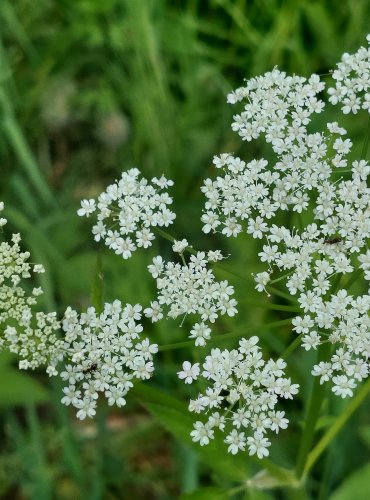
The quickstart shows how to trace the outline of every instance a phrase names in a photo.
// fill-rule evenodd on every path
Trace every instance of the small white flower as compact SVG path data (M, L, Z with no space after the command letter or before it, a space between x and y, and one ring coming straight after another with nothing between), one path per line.
M150 307L145 309L144 313L146 317L151 319L153 321L151 322L156 322L163 318L162 308L158 302L156 301L152 301Z
M189 361L184 361L182 367L182 371L177 372L178 377L181 379L186 379L184 380L186 384L190 384L194 381L192 380L197 380L198 377L200 372L199 363L196 363L192 365Z
M238 432L235 429L230 432L225 439L225 443L230 445L228 447L228 452L234 455L238 453L240 451L244 451L245 449L246 440L244 432Z
M185 239L179 241L175 240L173 245L172 248L174 252L179 253L181 254L189 245L187 240Z
M81 208L76 213L80 216L85 216L89 217L96 209L96 203L94 199L85 199L81 201Z
M262 459L263 458L269 455L268 448L271 444L268 439L264 437L262 433L256 431L253 436L247 438L247 443L249 450L249 454L252 455L257 454L258 458Z
M210 439L214 439L214 432L212 428L210 426L199 421L198 421L194 423L194 429L190 434L191 437L194 442L199 442L200 446L203 446L209 444Z
M345 375L340 375L332 378L335 385L333 386L332 391L338 396L342 396L340 397L344 398L348 396L350 397L353 396L353 390L356 386L355 380L354 379L350 379Z

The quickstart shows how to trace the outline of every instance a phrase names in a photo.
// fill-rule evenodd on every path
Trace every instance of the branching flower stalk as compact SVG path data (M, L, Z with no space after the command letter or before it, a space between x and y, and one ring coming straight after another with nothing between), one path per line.
M42 266L30 264L28 252L21 252L19 235L12 235L11 242L0 242L0 348L16 353L22 369L46 365L49 376L60 376L65 383L62 402L75 407L80 419L95 416L99 396L104 395L109 405L125 406L127 393L136 381L149 379L154 373L154 357L157 352L194 346L199 349L226 340L239 340L235 349L213 348L202 361L184 360L177 376L188 385L202 378L202 391L188 403L190 412L204 414L195 423L190 437L203 447L221 435L231 455L246 451L272 471L275 466L265 461L271 444L269 435L288 428L284 410L277 409L278 400L291 399L298 393L298 385L285 374L287 359L300 344L305 351L316 350L318 359L311 372L315 379L309 403L294 477L288 474L295 486L303 477L336 433L326 435L310 453L327 382L336 396L349 399L369 374L370 340L369 295L370 263L370 191L368 184L370 169L364 154L357 160L349 160L353 143L339 122L328 122L324 130L312 131L314 115L325 113L324 84L316 74L308 78L289 76L276 69L252 79L228 95L228 103L243 107L233 118L232 129L247 143L262 137L271 147L273 160L261 158L246 161L230 153L223 153L213 158L218 177L205 179L201 189L206 199L201 217L204 232L234 238L244 232L261 243L258 255L266 270L253 275L258 292L273 293L291 302L287 307L271 304L270 308L297 313L294 318L264 326L271 328L291 324L297 336L278 359L263 359L258 336L251 336L254 328L213 336L210 327L222 316L237 317L237 303L233 286L226 280L219 281L213 271L224 258L220 250L197 251L185 239L177 240L162 229L174 223L175 215L170 209L173 200L167 191L174 183L164 177L145 179L137 168L131 168L95 199L83 200L77 215L96 218L92 230L95 239L126 260L140 247L145 249L151 246L156 233L171 241L176 255L170 262L157 255L147 267L156 284L158 292L150 304L123 304L118 300L79 312L69 306L60 322L55 313L38 312L37 298L42 289L26 287L31 275L43 271ZM361 47L354 55L345 54L332 75L335 83L327 92L330 104L340 106L343 113L370 112L370 48ZM158 347L143 335L142 314L154 322L170 319L181 324L190 319L189 340ZM361 388L349 411L353 412L368 391ZM349 293L355 281L363 284L361 293ZM346 422L346 417L338 417L335 432ZM362 151L368 150L370 128ZM0 217L0 230L7 220ZM240 274L228 271L231 276L242 278ZM275 287L286 284L286 291Z

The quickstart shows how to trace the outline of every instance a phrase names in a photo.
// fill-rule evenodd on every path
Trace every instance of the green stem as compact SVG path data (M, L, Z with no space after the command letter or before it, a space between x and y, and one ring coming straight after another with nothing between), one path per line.
M291 270L286 273L273 280L270 281L269 284L274 284L279 282L283 280L292 274L295 271Z
M297 304L297 300L293 297L295 296L290 295L287 293L283 292L280 290L270 286L271 285L267 285L267 290L273 294L282 298L290 302L296 302Z
M369 114L367 130L367 134L365 140L362 150L361 155L361 159L365 159L365 157L366 157L369 144L370 136L370 116Z
M226 268L218 263L212 263L212 267L216 268L216 269L227 273L243 281L249 280L247 276L242 276L239 274ZM155 232L167 240L173 243L175 240L175 238L165 231L160 228L157 227L153 229ZM194 255L198 254L197 253L197 250L190 246L187 246L185 250L190 253Z
M301 309L298 307L286 305L269 303L269 302L252 301L247 299L245 299L238 301L242 304L244 304L250 306L272 310L291 312L300 313Z
M302 334L300 335L298 335L289 345L285 350L281 356L282 359L287 359L290 355L291 353L295 351L296 348L300 345L301 341Z
M336 435L344 426L352 415L361 404L370 392L370 379L368 379L366 383L363 384L357 393L332 426L323 436L317 444L309 454L304 468L304 475L306 475L318 459L323 452L332 441Z
M258 331L262 328L260 324L259 326L249 327L247 332L235 332L222 334L212 338L208 340L207 345L217 343L220 341L224 341L236 338L240 338L247 333L248 335L253 332ZM194 341L192 340L180 342L159 346L158 351L164 351L176 349L180 349L194 346ZM277 328L281 326L291 325L291 318L286 320L282 320L263 325L264 329L269 328Z
M302 478L304 469L309 451L314 437L316 424L319 417L321 407L325 394L325 385L320 384L320 380L319 377L315 377L312 388L307 410L305 421L305 425L302 436L297 460L296 471L296 475L299 480ZM318 362L326 360L330 352L331 344L329 343L322 343L318 350Z

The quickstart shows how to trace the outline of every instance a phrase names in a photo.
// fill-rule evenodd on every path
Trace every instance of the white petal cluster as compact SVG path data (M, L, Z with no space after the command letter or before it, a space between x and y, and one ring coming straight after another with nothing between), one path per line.
M370 34L367 37L368 46L359 48L357 52L353 54L344 53L340 62L337 66L332 75L333 78L336 82L334 87L327 89L330 96L329 101L335 105L341 102L343 114L347 114L351 113L355 114L362 109L367 110L370 114Z
M266 159L254 160L247 163L239 158L227 153L214 157L213 163L222 173L214 180L206 179L201 189L207 199L201 219L204 233L219 232L228 237L237 236L243 229L241 221L247 221L246 231L255 238L263 239L269 231L269 226L279 211L302 213L312 209L309 202L313 196L317 198L316 216L321 220L335 213L335 201L343 192L354 200L353 190L363 192L370 166L364 160L353 162L353 178L351 182L343 182L337 186L330 181L333 170L349 166L347 158L352 146L350 139L341 139L346 132L335 123L328 123L328 133L310 133L303 127L299 138L291 137L285 148L276 155L278 160L274 165L269 165Z
M103 312L99 314L94 307L88 308L86 313L79 314L71 308L67 308L62 324L65 335L63 350L64 369L59 376L68 384L63 388L64 396L61 402L66 405L72 405L78 409L77 417L81 419L95 416L99 393L103 393L107 399L109 405L116 405L120 407L126 405L125 396L133 384L134 379L148 380L154 371L153 356L158 350L157 345L149 343L147 338L140 340L140 334L144 330L140 322L142 309L140 305L134 305L126 304L124 307L118 299L111 303L106 303ZM55 359L49 364L48 371L50 375L58 375L56 368L61 359Z
M284 377L284 370L287 364L281 359L264 361L258 343L258 337L240 340L238 349L228 350L212 349L211 354L206 357L201 369L198 364L192 365L188 362L184 363L182 372L178 374L180 378L185 379L185 383L189 383L200 375L208 386L206 390L195 399L190 401L189 408L191 412L206 414L206 420L195 422L194 429L191 433L192 440L198 442L201 446L209 444L210 440L214 439L216 429L226 434L225 441L228 446L228 453L235 454L248 448L249 455L257 454L258 458L263 458L269 454L268 448L271 443L266 434L270 431L278 433L282 429L287 429L288 422L283 411L275 410L279 398L290 399L298 392L298 384L292 384L290 379Z
M55 312L45 313L36 310L38 297L44 292L38 287L32 287L32 274L43 273L44 269L42 265L29 263L30 252L22 252L20 246L21 238L19 234L12 234L10 242L2 241L0 245L0 350L7 349L20 357L19 365L20 369L33 369L48 362L50 357L58 356L62 343L56 336L60 326ZM3 227L6 223L6 219L1 217L0 222ZM4 204L0 202L0 213L4 208Z
M342 397L352 396L354 388L369 375L370 341L370 319L368 314L370 307L370 295L355 297L351 295L344 289L331 295L330 299L324 300L320 297L309 304L307 299L304 304L306 314L302 317L298 317L293 320L294 328L297 333L303 334L303 347L307 350L315 348L323 341L332 343L335 347L329 361L323 361L313 367L312 374L320 377L321 384L330 380L333 381L332 391Z
M289 76L275 68L274 70L263 75L248 80L245 86L239 88L228 95L228 102L234 104L239 102L246 101L242 114L234 115L234 121L231 128L238 133L243 140L250 141L258 138L261 134L265 136L267 142L271 143L275 151L286 148L294 137L299 137L303 130L300 128L310 123L310 116L314 113L321 113L325 103L316 97L324 88L324 83L320 81L319 76L314 74L308 79L298 76Z
M218 282L213 273L208 267L208 263L223 258L220 252L197 252L191 256L187 265L184 259L183 264L163 261L161 256L154 257L152 264L148 266L149 272L156 281L158 292L157 300L152 302L150 307L144 310L145 315L154 322L163 318L163 313L167 309L167 316L174 319L180 316L197 315L201 321L196 323L191 331L190 337L195 339L195 345L204 345L209 338L211 331L206 322L214 323L220 315L234 316L237 312L237 301L233 299L234 289L226 280Z
M133 252L139 247L147 248L152 245L154 238L151 228L169 226L177 216L167 207L172 204L172 199L165 189L172 186L173 182L164 177L148 180L140 177L140 172L136 167L122 173L121 178L107 188L104 192L99 195L97 203L94 199L81 201L81 208L77 211L78 215L88 217L97 211L97 221L92 230L96 241L102 241L117 254L126 259L130 258Z
M234 103L246 100L243 113L234 117L233 129L244 139L250 140L262 136L270 143L275 154L276 161L270 165L263 159L248 162L227 153L214 158L214 165L220 172L216 180L206 179L202 188L207 199L202 217L204 232L220 232L228 237L237 236L242 230L264 242L258 257L268 268L255 276L257 291L266 291L277 270L279 280L284 276L290 295L296 296L304 316L295 319L295 329L303 337L303 346L306 350L315 349L325 341L334 344L332 358L319 368L315 366L313 374L321 377L322 382L333 380L333 392L343 397L350 396L355 385L368 375L369 367L368 295L352 296L339 305L337 299L346 293L346 285L361 280L363 284L370 279L370 253L368 249L370 233L370 192L368 181L370 166L365 160L349 161L352 143L346 136L346 131L335 122L327 124L326 132L315 133L307 129L311 114L323 111L323 103L314 96L324 88L315 74L308 80L291 77L276 70L261 77L255 78L229 96L229 102ZM345 353L346 361L338 365L337 351ZM358 63L365 60L364 51L359 50ZM281 224L287 217L295 223ZM347 177L341 177L344 167Z

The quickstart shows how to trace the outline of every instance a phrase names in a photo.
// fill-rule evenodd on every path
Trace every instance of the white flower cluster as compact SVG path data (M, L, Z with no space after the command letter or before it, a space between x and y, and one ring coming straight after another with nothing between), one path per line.
M245 100L244 111L239 115L234 116L234 121L231 128L238 133L243 140L250 141L258 138L262 133L268 142L272 144L275 150L285 150L291 140L300 135L300 127L308 124L313 113L320 113L324 107L324 102L315 97L325 88L318 75L312 75L309 80L299 76L289 76L275 68L274 70L263 75L248 80L244 86L229 94L227 99L229 103L234 104Z
M312 374L320 377L320 384L332 380L334 385L332 389L335 394L343 398L353 395L353 390L359 382L368 377L369 372L370 344L370 319L368 313L370 306L370 295L354 297L349 294L343 289L332 295L329 300L324 300L318 296L311 295L311 300L306 300L303 306L306 313L303 317L297 317L293 319L294 330L298 333L303 335L303 347L307 350L315 348L324 341L339 345L331 356L330 360L321 362L314 366Z
M103 311L100 315L93 307L88 308L87 312L80 315L69 307L66 312L62 324L65 335L63 350L63 355L65 366L60 376L68 385L63 389L64 395L61 402L66 405L72 405L78 409L77 417L81 419L95 416L99 393L104 393L109 405L116 405L120 407L126 405L125 396L133 384L134 379L149 379L154 371L153 356L158 350L157 345L149 343L147 338L140 340L140 335L143 329L140 322L142 306L126 304L124 307L119 300L115 300L112 304L106 303ZM47 370L50 375L58 375L56 367L61 360L60 357L51 362Z
M158 296L156 301L151 302L151 306L144 311L145 315L154 322L163 318L164 308L168 308L167 316L174 319L180 316L193 315L200 316L201 321L195 324L190 333L190 338L195 338L195 345L203 346L210 337L211 331L206 322L214 323L220 314L224 315L233 316L237 313L237 301L231 297L234 293L234 288L226 281L217 282L212 270L207 268L209 263L223 258L220 251L211 251L206 254L205 252L197 252L191 256L188 265L184 260L183 264L171 262L164 262L161 256L156 256L148 267L150 273L156 280ZM182 251L187 245L187 241L175 242L174 248Z
M167 180L163 175L160 179L154 178L150 181L144 178L139 178L140 172L136 167L122 173L122 177L99 195L97 204L94 199L86 199L81 201L81 208L77 211L78 215L88 217L97 210L97 221L92 230L96 241L103 240L105 244L117 254L126 259L130 258L133 252L139 247L147 248L152 245L154 235L150 228L158 226L169 226L177 216L167 207L172 203L172 199L164 189L173 185L173 181Z
M288 77L276 70L252 81L229 96L229 103L248 98L243 113L235 117L233 127L243 138L252 139L263 135L272 146L277 158L276 164L269 166L267 160L254 160L248 163L228 153L214 158L214 165L223 172L214 182L207 178L202 189L207 198L202 218L204 232L218 231L227 236L235 236L243 230L257 238L266 240L259 255L260 260L268 265L268 270L255 275L256 287L259 291L266 290L275 268L285 275L289 293L297 296L301 308L306 315L302 325L300 317L295 319L295 330L303 335L304 349L316 348L325 341L336 345L330 361L315 367L312 373L320 376L322 382L332 379L334 383L333 391L340 396L351 395L356 383L366 377L369 370L369 320L367 315L369 296L352 297L346 295L344 278L359 269L363 270L365 279L369 280L370 258L368 248L370 232L370 190L367 185L370 165L364 160L349 162L347 156L351 152L352 142L344 137L347 132L335 122L327 124L327 133L312 133L307 130L310 114L323 110L323 104L313 96L324 88L315 74L307 81L295 77ZM296 212L295 223L298 227L281 226L283 212ZM352 173L348 180L336 176L344 166ZM339 298L345 295L347 299L343 303Z
M268 431L278 432L287 428L288 422L283 411L275 411L279 398L292 399L298 391L298 384L292 384L290 379L284 377L284 370L287 364L281 359L264 361L258 344L258 338L254 336L248 339L240 339L238 349L228 350L212 349L211 354L206 357L201 370L198 363L192 365L188 362L184 362L182 371L178 373L180 379L185 379L185 383L190 383L201 375L209 385L204 394L200 394L197 399L190 401L189 408L191 412L208 414L206 422L196 421L191 436L193 441L198 442L201 446L209 444L210 440L214 439L215 429L227 434L224 442L228 445L228 453L235 454L248 448L249 455L257 454L258 458L263 458L269 454L268 448L271 444L267 435Z
M335 87L329 88L328 92L330 96L329 101L333 104L342 103L342 110L345 115L351 113L355 114L361 109L367 110L370 114L370 46L366 47L360 47L358 51L354 54L343 53L341 61L337 66L332 75L333 78L336 82ZM370 34L367 38L368 45L370 45Z
M30 252L21 252L20 244L21 238L19 234L13 234L10 242L2 241L0 246L0 349L6 349L18 355L20 359L19 365L20 369L33 369L48 362L50 356L57 356L62 344L58 339L56 333L60 326L55 313L47 313L34 311L37 304L37 297L44 293L40 287L34 287L29 290L30 284L26 282L32 278L32 273L44 273L43 265L29 263ZM0 218L0 225L4 226L7 222L5 218ZM0 213L4 208L4 204L0 202Z

